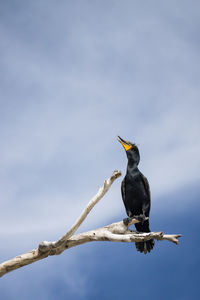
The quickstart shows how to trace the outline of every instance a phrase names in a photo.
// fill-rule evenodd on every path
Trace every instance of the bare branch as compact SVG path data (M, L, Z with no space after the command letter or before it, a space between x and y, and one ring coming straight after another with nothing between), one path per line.
M167 236L161 232L138 233L130 231L126 225L124 225L123 221L119 221L121 222L114 223L98 229L87 232L81 233L73 236L66 240L60 245L56 247L54 242L44 242L44 252L40 251L42 246L40 243L39 247L27 253L23 254L1 264L0 267L0 277L7 273L11 271L21 267L32 263L38 260L45 258L50 255L57 255L70 248L86 243L94 241L99 241L122 242L141 242L146 241L151 239L162 240L167 240L172 242L178 244L178 238L182 236L180 234L174 235L167 234ZM139 222L137 220L133 219L131 224Z
M104 181L104 185L101 187L97 193L91 200L80 216L68 232L57 241L55 242L42 242L39 246L39 247L29 252L14 258L1 264L0 265L0 276L2 276L8 272L21 267L32 263L36 261L44 258L50 255L50 250L52 247L57 248L59 247L69 239L74 233L85 219L91 210L98 201L103 197L110 187L114 181L116 179L121 176L121 171L114 171L111 177Z
M61 246L62 244L63 243L71 237L79 227L85 219L89 213L92 209L106 193L109 189L112 184L115 180L116 179L121 176L121 171L119 171L115 170L109 179L105 180L103 186L99 188L99 190L97 193L90 201L79 217L68 232L59 239L58 241L54 242L54 246L57 247Z
M57 255L70 248L86 243L94 241L126 242L141 242L146 241L151 239L162 240L167 240L172 242L178 244L178 238L182 236L178 234L169 235L171 234L163 234L162 232L158 232L140 233L134 231L130 231L128 227L132 224L139 222L138 220L134 219L130 220L129 224L127 225L122 221L114 223L98 229L74 235L74 233L85 219L91 210L98 201L103 197L110 187L116 178L117 178L121 175L121 171L114 171L112 175L109 179L104 182L104 186L99 189L98 193L94 196L70 230L57 241L53 242L49 242L45 241L39 244L38 248L32 250L24 254L18 256L1 264L0 265L0 277L11 271L24 266L45 258L51 255Z

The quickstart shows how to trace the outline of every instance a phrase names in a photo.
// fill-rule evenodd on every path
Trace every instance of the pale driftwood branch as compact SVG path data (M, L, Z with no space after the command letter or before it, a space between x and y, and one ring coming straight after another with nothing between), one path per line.
M63 242L61 246L55 248L55 242L44 242L37 248L29 252L16 257L0 265L0 277L7 273L11 271L21 267L32 263L36 261L47 257L50 255L57 255L70 248L86 243L94 241L99 241L122 242L139 242L146 241L150 239L163 240L167 240L172 242L178 244L178 238L182 236L179 234L166 235L161 232L139 233L133 232L128 229L129 224L128 226L124 225L123 220L98 229L87 232L81 233L73 236ZM138 220L133 219L131 224L137 223ZM43 248L42 251L39 249ZM44 245L44 248L41 246Z
M170 234L165 235L161 232L139 233L128 230L130 225L138 222L138 220L134 219L131 220L128 225L125 225L123 221L117 222L98 229L87 232L82 233L75 235L73 235L78 228L87 216L96 203L103 197L110 187L113 182L117 178L121 175L121 171L114 171L112 175L109 179L104 182L104 186L100 188L98 192L94 198L90 201L85 209L70 230L57 241L53 242L49 242L45 241L39 244L38 248L37 248L26 253L18 256L1 264L0 265L0 277L11 271L21 267L32 263L47 257L50 255L57 255L70 248L86 243L94 241L128 242L140 242L145 241L150 239L163 240L167 240L172 242L178 244L178 238L182 236L179 234L170 235Z
M21 267L32 263L36 261L44 258L53 254L49 252L51 248L55 248L56 249L62 246L73 234L78 228L87 216L88 214L94 206L105 194L108 190L116 178L117 179L120 175L121 177L121 172L119 171L114 171L112 175L109 179L104 181L104 185L101 187L97 193L88 204L80 216L68 232L57 241L55 242L44 242L40 244L37 248L27 253L18 256L12 259L1 264L0 265L0 276L2 276L7 273L11 271Z
M107 192L114 181L116 179L121 176L121 171L117 171L115 170L110 178L104 181L104 185L98 189L100 190L97 193L90 201L79 217L69 231L59 239L59 240L55 242L54 246L57 247L61 246L63 242L64 242L70 238L75 232L79 227L85 219L91 210L106 193Z

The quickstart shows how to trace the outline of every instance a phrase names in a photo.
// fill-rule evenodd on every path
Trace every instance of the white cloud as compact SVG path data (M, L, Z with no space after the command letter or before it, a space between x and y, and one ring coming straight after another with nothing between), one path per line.
M55 7L52 2L47 11L42 4L26 6L27 14L20 8L21 22L13 18L8 25L6 19L1 20L1 39L4 46L1 64L4 75L1 85L2 95L0 105L0 131L1 139L0 158L1 170L0 174L1 186L0 194L3 205L0 216L5 226L2 234L13 229L16 233L37 232L42 227L45 231L67 227L74 221L86 203L93 195L106 177L112 173L113 169L120 168L125 171L126 157L116 140L118 134L139 143L141 151L141 169L151 182L152 195L156 198L199 179L199 93L197 82L199 71L197 66L199 45L195 39L189 39L190 33L195 35L195 27L189 26L188 15L179 13L176 6L160 7L155 12L153 7L146 10L144 5L140 6L128 2L127 6L113 3L106 12L102 5L89 7L93 11L90 15L83 4L84 14L73 6ZM109 200L99 204L88 219L88 226L97 226L124 212L121 199L119 181L108 194ZM181 19L174 24L170 18L174 17L174 8ZM196 13L190 8L190 19ZM181 31L182 23L188 31Z
M149 178L153 201L152 209L157 209L156 202L168 195L172 196L176 190L191 186L199 180L200 157L199 127L200 97L199 80L199 41L198 37L199 19L199 1L169 1L165 3L158 1L147 3L127 1L79 1L75 4L68 1L57 4L53 1L43 1L37 2L21 1L10 6L9 2L0 3L0 36L1 40L0 73L0 212L1 260L7 259L36 247L41 240L56 240L69 229L89 201L114 169L121 169L124 175L126 168L126 155L116 139L118 134L139 144L141 155L140 169ZM50 299L49 281L62 277L62 284L78 298L82 298L87 295L88 283L87 273L80 268L83 258L82 254L90 248L83 248L79 251L66 252L66 256L48 259L48 268L43 261L17 273L13 281L11 276L3 278L4 289L12 300L19 290L21 299L27 299L37 291L43 299ZM108 193L91 212L78 231L83 231L102 226L125 217L125 211L121 198L120 186L121 178L115 182ZM170 198L168 201L170 210L181 204ZM193 201L182 196L181 205ZM22 284L28 275L29 281L22 289ZM13 289L9 289L11 280Z

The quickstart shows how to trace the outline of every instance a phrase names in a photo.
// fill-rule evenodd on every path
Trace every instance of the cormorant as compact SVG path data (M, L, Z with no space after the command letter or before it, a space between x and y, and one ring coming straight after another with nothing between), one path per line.
M151 200L150 197L150 190L148 181L146 177L139 171L138 166L140 159L139 149L136 144L124 140L118 136L118 141L121 143L125 150L128 158L127 171L125 176L122 182L121 187L122 198L124 203L127 214L129 218L125 219L125 223L130 218L135 218L141 221L135 224L135 226L138 232L150 232L149 225L149 220L145 220L144 221L145 217L149 217ZM154 240L153 239L143 242L137 242L135 243L137 251L145 253L149 252L153 249L154 245Z

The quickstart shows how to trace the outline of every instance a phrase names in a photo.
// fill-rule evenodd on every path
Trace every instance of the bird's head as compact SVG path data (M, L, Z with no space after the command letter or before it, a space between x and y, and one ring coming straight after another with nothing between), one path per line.
M140 160L140 157L139 150L136 144L134 144L128 141L123 140L122 138L118 136L118 140L122 145L125 150L127 155L128 161L134 163L138 165Z

